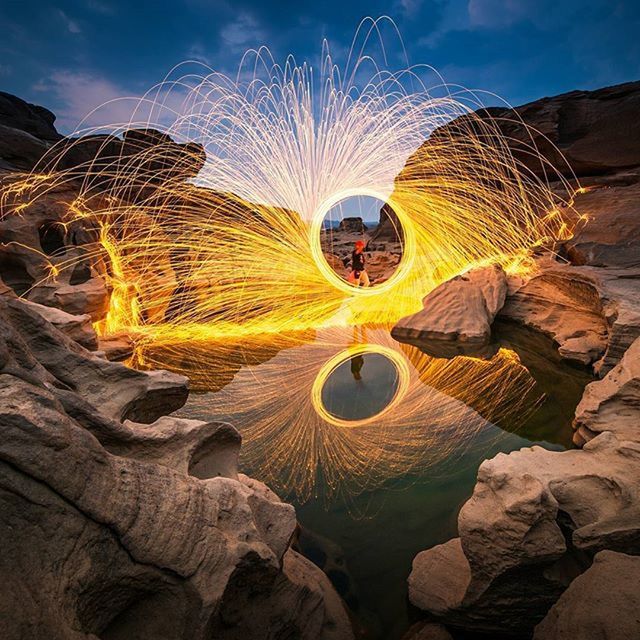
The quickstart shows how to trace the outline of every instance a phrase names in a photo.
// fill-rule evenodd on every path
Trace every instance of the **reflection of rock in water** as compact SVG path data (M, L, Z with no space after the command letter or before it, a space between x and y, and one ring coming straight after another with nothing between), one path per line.
M345 601L351 611L357 612L360 605L353 580L346 565L343 550L335 542L308 529L300 527L293 547L319 567L330 577L339 594Z
M224 342L196 341L192 340L188 341L163 344L141 344L137 349L129 365L137 368L148 369L165 368L175 372L181 372L189 378L191 391L217 391L231 382L238 371L244 366L257 366L276 356L282 349L303 344L314 339L315 331L292 333L290 337L280 333L275 340L271 336L240 340L229 339Z
M457 450L462 450L474 435L492 423L507 421L514 423L535 405L537 398L531 377L513 354L502 350L490 362L459 357L451 361L432 359L413 347L396 344L385 329L369 329L365 340L374 346L390 348L406 365L408 373L405 391L394 400L393 409L363 426L347 429L327 422L316 412L311 391L320 368L351 344L352 330L330 329L320 332L315 342L306 341L299 336L270 336L267 351L258 349L259 357L249 351L233 352L226 373L222 358L231 354L225 345L204 344L195 357L180 362L182 372L193 366L192 377L201 391L208 387L218 392L193 395L181 415L195 417L204 415L231 422L240 428L243 438L242 464L245 470L262 478L283 493L294 494L303 502L312 495L322 495L326 500L339 495L350 502L354 496L393 480L418 474ZM171 366L171 362L153 359L153 366ZM346 373L351 376L348 362Z

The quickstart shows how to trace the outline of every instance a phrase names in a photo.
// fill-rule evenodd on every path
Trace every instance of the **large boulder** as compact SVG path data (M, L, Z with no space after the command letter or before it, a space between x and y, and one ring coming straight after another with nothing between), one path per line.
M473 495L464 505L458 519L459 539L420 553L415 560L409 582L412 604L448 623L485 632L529 633L576 575L590 565L590 556L603 549L640 553L640 509L638 505L640 481L640 444L636 442L619 442L612 433L606 433L591 441L581 450L554 452L535 447L506 455L502 453L481 465Z
M535 629L534 640L567 640L575 638L582 640L633 640L640 637L640 595L637 587L640 582L640 557L608 551L602 551L596 555L592 566L582 575L576 578L551 609L545 618Z
M41 106L31 104L11 94L0 91L0 125L23 131L38 139L54 142L62 138L62 135L58 133L54 126L55 116L52 112Z
M640 338L638 338L626 352L621 361L602 379L588 385L576 410L574 425L574 442L580 446L589 441L604 431L612 431L619 440L633 440L640 441Z
M350 233L363 233L367 231L367 228L363 221L362 217L346 217L341 220L338 226L338 230Z
M554 340L562 357L585 365L590 365L604 356L607 347L608 329L604 315L603 304L597 285L590 276L573 269L554 268L543 270L509 295L506 303L500 312L500 318L517 322L549 336Z
M10 127L0 124L0 165L0 169L19 171L28 171L34 168L50 147L48 143L37 138L28 132Z
M98 338L93 325L91 316L87 314L81 315L74 315L55 307L47 306L25 300L22 302L35 311L59 330L73 340L90 351L96 351L98 348Z
M608 269L585 266L579 267L547 261L541 264L539 272L526 282L513 286L499 315L501 319L515 322L550 336L557 344L560 355L565 359L585 365L593 365L595 372L602 376L618 363L627 349L640 334L640 288L638 277L640 271L631 269Z
M424 308L415 314L400 319L392 329L392 336L398 340L419 342L421 347L436 355L464 353L490 342L492 322L504 304L507 292L507 279L504 271L498 264L469 271L442 284L426 296L423 301Z

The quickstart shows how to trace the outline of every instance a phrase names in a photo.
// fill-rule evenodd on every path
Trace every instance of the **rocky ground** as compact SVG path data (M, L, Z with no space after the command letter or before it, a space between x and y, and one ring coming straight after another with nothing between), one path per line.
M365 251L367 272L372 285L380 284L389 279L397 268L402 256L402 244L398 238L376 238L377 227L367 227L360 218L345 218L336 229L323 229L321 233L321 246L327 261L337 274L346 280L350 270L348 265L356 241L361 240L366 243Z
M551 255L540 257L537 273L526 280L507 277L499 268L466 274L443 284L424 299L424 310L400 321L393 331L396 338L420 342L425 351L452 354L481 349L491 343L491 324L496 317L531 328L552 337L562 358L593 370L601 379L588 385L574 417L574 451L554 452L535 447L496 457L481 464L473 496L463 505L458 518L458 538L422 552L415 558L409 582L409 598L416 607L450 626L499 635L531 636L536 640L607 638L624 640L640 637L637 589L638 557L640 551L640 271L640 126L637 116L640 105L640 82L589 92L575 92L523 106L516 114L542 133L535 142L551 162L560 162L559 149L565 156L584 188L575 196L575 210L588 216L588 223ZM527 133L507 111L494 112L517 154L523 152ZM415 628L413 638L441 637L427 634L423 627ZM529 159L532 172L541 169ZM445 633L442 626L432 633Z
M283 502L262 483L238 473L239 432L229 424L182 419L169 415L184 404L188 395L188 379L165 371L140 372L107 359L106 354L121 356L128 348L126 340L99 342L92 324L104 317L109 305L108 258L97 251L97 229L86 219L69 224L65 214L78 193L77 177L90 178L95 169L80 164L106 142L126 156L128 144L174 144L176 158L184 149L154 132L137 132L120 139L91 141L79 158L65 160L72 169L70 179L25 210L14 211L5 201L0 212L0 543L0 627L6 640L131 639L263 638L346 639L354 637L346 610L324 573L290 547L297 525L293 507ZM11 185L20 171L33 169L52 144L67 143L55 130L53 113L0 93L0 181ZM164 168L181 180L198 169L185 163Z

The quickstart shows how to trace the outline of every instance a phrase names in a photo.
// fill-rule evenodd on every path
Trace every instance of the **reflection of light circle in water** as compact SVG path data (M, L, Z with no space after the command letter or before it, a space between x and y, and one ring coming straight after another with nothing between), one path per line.
M328 422L338 426L353 427L365 425L387 413L404 395L408 386L409 376L408 365L398 352L380 345L365 344L353 346L341 352L329 360L318 372L311 391L313 405L318 415Z

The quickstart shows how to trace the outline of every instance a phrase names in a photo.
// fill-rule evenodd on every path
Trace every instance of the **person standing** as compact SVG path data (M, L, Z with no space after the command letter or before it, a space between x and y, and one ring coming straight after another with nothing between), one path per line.
M365 242L361 240L355 241L355 247L351 257L351 271L348 277L348 281L356 286L370 286L370 281L366 270L364 250L365 248Z

